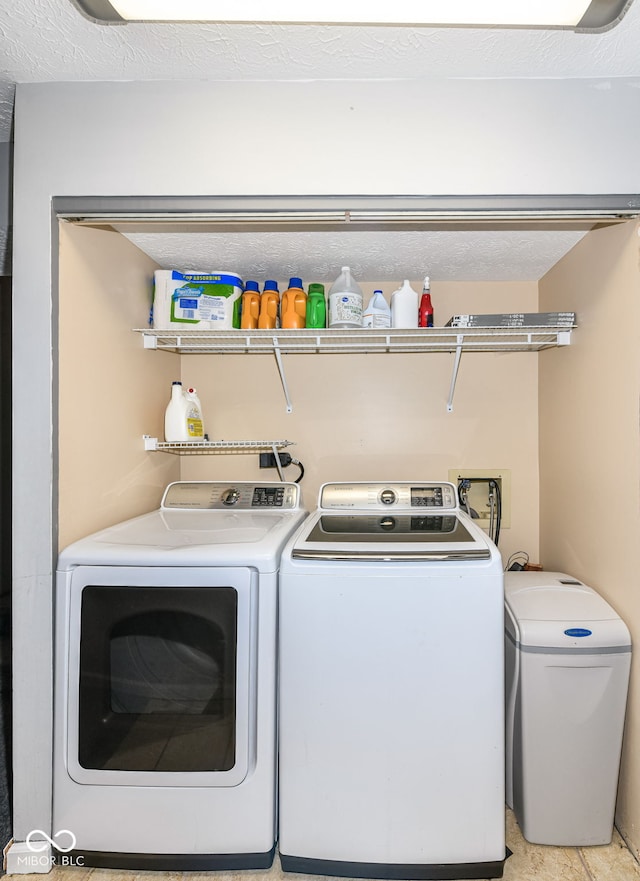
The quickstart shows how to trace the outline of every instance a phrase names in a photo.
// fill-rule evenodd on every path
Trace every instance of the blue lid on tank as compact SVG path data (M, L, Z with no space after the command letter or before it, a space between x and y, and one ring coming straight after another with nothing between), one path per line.
M273 280L265 280L264 285L263 292L270 291L278 291L278 285L277 281Z
M247 280L244 287L245 292L250 291L259 293L259 286L257 281L251 280Z
M303 287L302 280L300 277L291 277L289 281L289 287L292 288L301 288Z

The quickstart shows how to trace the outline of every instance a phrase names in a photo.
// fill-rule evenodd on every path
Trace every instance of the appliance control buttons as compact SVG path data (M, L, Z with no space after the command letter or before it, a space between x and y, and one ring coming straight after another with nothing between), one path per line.
M452 489L445 486L442 491L443 505L446 507L455 507L455 501Z
M397 497L395 492L391 489L384 489L380 494L379 499L382 504L387 505L392 505L397 501Z
M262 487L254 487L253 497L251 503L253 507L283 507L284 501L284 487Z
M240 494L238 490L233 488L223 491L221 498L223 505L227 506L231 506L236 505L240 498Z

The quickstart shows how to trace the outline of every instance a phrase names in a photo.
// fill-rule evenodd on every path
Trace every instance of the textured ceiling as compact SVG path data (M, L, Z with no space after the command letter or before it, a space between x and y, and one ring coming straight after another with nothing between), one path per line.
M236 272L245 280L252 278L261 282L268 277L284 282L291 276L302 276L304 283L333 280L343 265L349 265L357 279L364 281L400 281L404 278L418 279L427 274L438 280L458 281L481 280L492 281L539 280L585 233L569 231L532 230L528 231L478 231L460 233L441 231L389 231L379 234L364 231L232 234L228 233L155 234L151 233L127 234L127 238L165 269L208 271L224 270Z
M352 27L251 25L154 24L98 25L82 17L70 0L0 0L0 142L11 139L14 83L59 81L204 80L265 80L455 78L610 78L640 76L640 0L635 1L619 25L602 34L576 34L568 31L435 29L404 27ZM429 274L438 279L538 279L582 236L578 232L536 230L531 232L468 232L338 233L259 234L246 237L218 234L131 235L131 239L166 268L229 268L247 277L284 279L292 274L330 279L341 265L348 263L361 278L392 280Z
M603 34L578 34L568 31L435 29L406 27L352 27L252 25L153 24L98 25L84 18L69 0L4 0L0 5L0 140L9 140L14 83L58 81L195 80L383 79L443 77L481 78L594 77L640 76L640 3L636 0L619 24Z

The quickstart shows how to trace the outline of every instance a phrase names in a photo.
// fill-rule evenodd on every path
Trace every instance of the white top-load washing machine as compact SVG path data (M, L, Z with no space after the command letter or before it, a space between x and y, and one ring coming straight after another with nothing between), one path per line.
M279 560L284 543L303 517L298 486L292 483L179 482L167 486L160 509L104 530L70 545L59 557L56 589L54 778L53 783L53 834L63 829L66 864L171 870L269 867L273 858L276 832L276 621Z
M501 876L505 857L504 750L503 573L499 552L487 536L459 507L455 487L447 482L325 484L320 490L319 507L292 536L282 554L279 617L280 648L279 849L284 871L371 878L484 878Z

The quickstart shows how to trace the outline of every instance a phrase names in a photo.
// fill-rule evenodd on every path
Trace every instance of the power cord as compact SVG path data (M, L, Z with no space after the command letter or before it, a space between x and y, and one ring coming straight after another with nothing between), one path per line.
M300 483L304 476L305 470L304 472L304 467L300 461L292 457L291 458L291 463L295 465L300 469L300 473L294 482Z
M505 567L505 571L523 571L529 562L529 555L524 551L517 551L512 553L508 559Z

